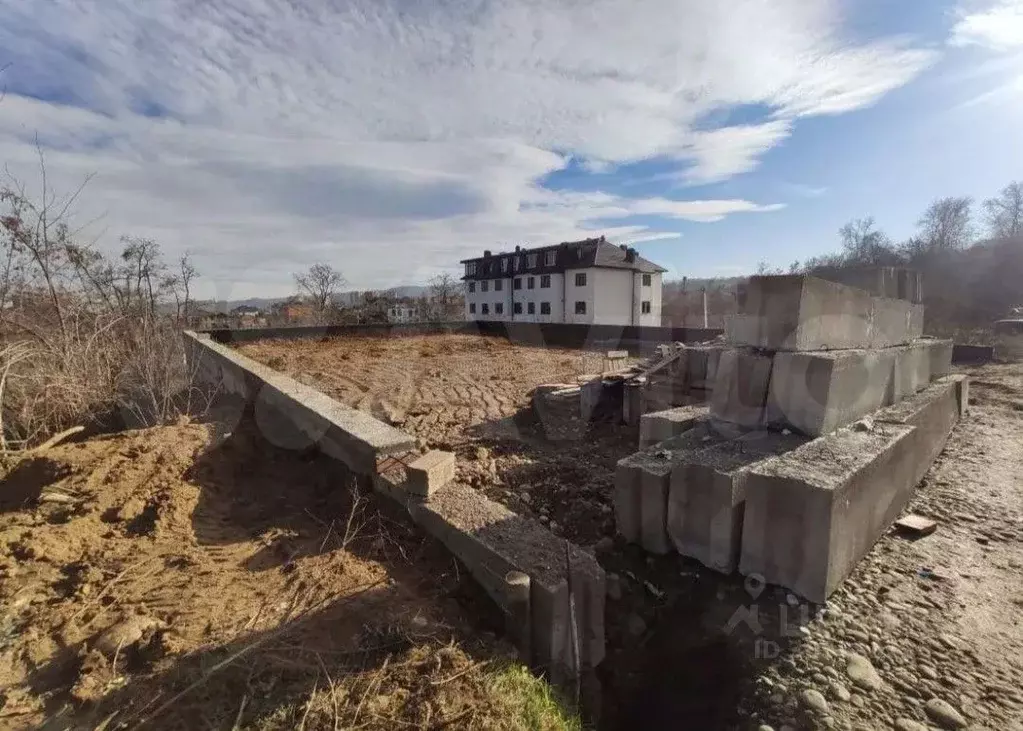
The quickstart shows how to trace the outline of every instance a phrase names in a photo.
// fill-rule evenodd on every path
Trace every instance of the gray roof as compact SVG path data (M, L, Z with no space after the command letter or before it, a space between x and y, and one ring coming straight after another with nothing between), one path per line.
M602 237L531 248L521 248L511 252L501 252L487 256L462 260L462 263L473 262L479 264L475 275L468 275L463 279L483 279L512 274L543 274L590 267L625 269L643 273L661 273L667 270L640 256L634 249L612 244ZM510 266L507 272L502 272L499 263L502 258L523 256L522 266L517 270ZM552 250L558 251L556 262L553 266L545 266L542 254ZM526 254L538 254L536 267L527 267Z

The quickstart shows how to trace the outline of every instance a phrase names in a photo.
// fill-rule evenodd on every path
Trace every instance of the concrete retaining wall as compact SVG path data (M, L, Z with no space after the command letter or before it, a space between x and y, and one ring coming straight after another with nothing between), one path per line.
M724 332L719 329L631 326L594 325L564 323L525 323L490 321L470 321L466 322L325 326L294 326L259 328L217 329L206 331L210 337L219 343L238 343L272 339L315 339L357 336L395 337L439 333L460 333L499 336L518 343L576 348L609 349L625 348L635 350L667 342L702 342L712 340Z
M447 547L465 566L508 618L507 627L526 659L549 672L556 682L563 682L597 665L604 657L605 573L593 557L533 520L519 516L470 487L452 482L424 498L411 490L406 475L379 474L377 461L385 455L408 453L416 448L412 437L213 341L208 335L185 332L186 356L198 379L242 397L264 435L281 446L300 448L316 445L370 483L374 491L396 504L416 525Z

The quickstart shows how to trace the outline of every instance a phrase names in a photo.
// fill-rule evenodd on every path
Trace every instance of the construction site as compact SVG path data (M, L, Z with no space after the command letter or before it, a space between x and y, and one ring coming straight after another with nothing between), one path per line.
M2 498L4 685L10 686L0 718L12 728L125 727L564 728L545 716L520 726L508 721L521 696L495 690L543 676L586 728L813 729L1023 729L1022 528L1023 363L963 363L952 340L925 337L919 279L905 272L844 285L804 275L752 277L723 333L693 332L668 340L662 328L620 328L618 334L534 325L495 331L474 325L332 330L312 328L185 333L189 363L218 396L203 419L56 446L9 473ZM510 662L533 670L523 678L504 669Z

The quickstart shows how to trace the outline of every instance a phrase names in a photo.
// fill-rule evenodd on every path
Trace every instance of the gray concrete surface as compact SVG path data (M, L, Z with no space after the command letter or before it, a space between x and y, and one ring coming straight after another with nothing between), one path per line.
M697 422L705 420L709 412L708 406L703 405L689 405L676 407L661 411L644 414L640 420L639 449L642 450L655 444L679 435L691 429Z
M702 442L676 462L671 471L667 519L667 530L672 544L680 554L696 559L709 568L725 573L733 573L737 567L742 529L746 478L752 466L772 456L790 451L808 440L797 435L784 435L777 432L757 431L732 440Z
M422 497L427 497L454 480L456 463L454 453L440 450L431 450L416 459L408 465L408 489L415 494Z
M715 418L747 428L757 428L762 425L772 369L772 356L747 349L733 348L722 351L710 402L710 413Z
M740 560L740 573L757 575L768 583L781 585L813 602L824 602L898 514L913 492L915 468L913 426L879 423L870 431L843 429L813 441L781 457L771 459L751 469L746 482L746 497Z
M259 428L268 439L279 446L297 449L317 445L327 454L343 462L356 473L374 474L379 456L410 451L416 446L413 437L364 413L340 403L320 392L203 336L187 332L183 334L190 368L199 381L221 388L225 393L241 395L252 408Z
M848 350L807 352L781 351L775 355L765 416L765 422L776 428L789 428L809 436L819 436L851 423L887 404L891 396L893 373L896 356L902 352L896 349Z
M805 275L781 275L777 276L755 276L750 279L739 314L726 321L725 336L729 344L775 350L791 350L808 351L853 348L881 348L910 342L922 335L924 307L904 300L877 297L863 290Z

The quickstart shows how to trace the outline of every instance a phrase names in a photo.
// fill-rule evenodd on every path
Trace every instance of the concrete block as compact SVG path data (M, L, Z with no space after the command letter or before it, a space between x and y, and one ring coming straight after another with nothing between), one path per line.
M771 378L772 358L768 355L741 349L728 349L721 354L710 404L710 413L715 418L749 428L757 428L762 422Z
M633 381L628 381L624 384L623 399L623 422L632 426L639 426L640 419L644 412L644 400L643 391L645 384L645 380L637 379Z
M751 468L747 478L740 569L744 575L757 574L770 583L782 585L814 602L823 602L904 508L923 473L944 444L962 393L957 381L943 379L928 390L878 414L872 430L843 429L817 439L781 457L770 459Z
M696 559L708 567L724 573L731 573L737 568L742 528L746 477L751 466L772 456L790 451L807 442L805 437L758 430L737 439L713 442L688 454L673 467L670 479L667 526L670 541L680 554Z
M911 342L922 334L924 306L897 299L877 297L863 290L805 275L785 275L781 276L755 276L750 279L738 314L726 321L725 335L728 342L735 345L777 350L809 351L854 348L881 348Z
M893 376L887 404L894 404L926 387L931 380L930 373L931 353L926 341L918 341L911 344L890 349L894 355Z
M874 416L875 423L880 422L912 426L916 428L910 436L912 442L913 484L919 483L942 450L953 427L963 416L963 404L968 401L968 378L964 375L954 375L941 378L920 392L908 397L899 403L878 411Z
M898 352L894 349L877 350L850 350L807 352L783 351L775 354L765 418L766 423L778 428L787 427L810 436L819 436L851 423L889 403L895 360Z
M954 347L953 341L949 339L926 339L922 341L929 352L930 360L930 378L932 381L950 374L952 369L952 358Z
M687 361L687 367L686 382L688 390L700 389L707 390L712 389L716 378L721 354L725 348L721 346L694 346L686 349Z
M697 423L706 419L709 409L705 406L681 406L662 411L644 414L640 420L639 449L643 450L655 444L679 435L691 429Z
M508 580L510 572L521 572L529 576L530 643L533 663L549 670L553 678L568 679L600 663L605 653L604 626L605 574L593 556L553 534L536 521L517 515L468 486L454 483L413 507L413 520L455 554L501 609L509 616L522 611L522 583Z
M408 489L414 494L425 498L455 479L455 455L450 452L433 450L419 457L408 466Z

